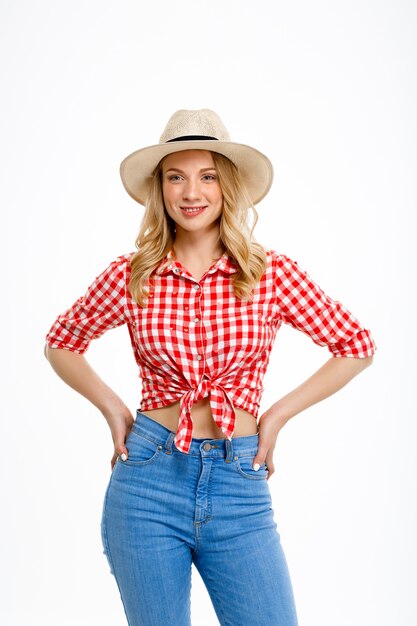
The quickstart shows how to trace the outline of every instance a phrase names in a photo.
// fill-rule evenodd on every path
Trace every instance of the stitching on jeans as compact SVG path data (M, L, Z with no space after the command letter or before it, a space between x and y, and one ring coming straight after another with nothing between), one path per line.
M113 469L108 486L106 490L105 498L104 498L102 527L103 531L104 546L106 551L106 555L108 559L111 570L111 573L116 581L117 587L118 587L124 610L127 621L129 626L132 625L127 614L123 598L122 591L115 573L114 563L111 554L108 538L107 532L106 511L107 507L108 495L113 477L114 468Z
M105 552L107 557L108 557L109 563L111 570L111 574L115 577L114 570L114 565L110 550L108 539L107 529L106 512L107 508L108 496L109 491L113 476L113 469L110 479L109 483L107 487L104 499L103 509L102 524L102 533Z
M130 432L137 436L137 437L145 439L149 442L153 444L160 445L164 445L165 442L159 441L144 435L141 431L139 432L137 432L132 428Z
M255 476L247 473L246 473L244 469L240 466L240 461L241 457L238 456L238 458L235 462L235 466L239 474L241 475L245 478L251 480L257 481L261 481L266 479L266 473L264 473L265 469L265 464L263 464L260 468L259 472L263 472ZM248 454L246 456L242 458L248 458Z
M211 494L212 482L213 472L214 474L215 461L215 457L212 461L210 469L210 474L208 484L208 510L207 521L209 521L212 517L212 501Z

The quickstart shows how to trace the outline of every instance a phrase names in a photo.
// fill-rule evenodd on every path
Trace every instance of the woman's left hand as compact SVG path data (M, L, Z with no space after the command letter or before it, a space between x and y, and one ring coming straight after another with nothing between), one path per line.
M258 430L259 434L258 451L254 460L253 467L256 471L256 465L258 465L258 469L265 461L268 472L267 481L275 471L273 459L273 454L279 432L284 424L277 413L277 411L273 406L260 416Z

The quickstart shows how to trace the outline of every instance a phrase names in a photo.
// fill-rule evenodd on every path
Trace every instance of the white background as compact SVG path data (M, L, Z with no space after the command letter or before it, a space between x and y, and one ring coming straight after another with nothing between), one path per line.
M119 162L133 150L157 142L169 116L179 108L211 108L218 112L235 140L255 146L272 158L276 174L272 190L259 207L258 241L295 259L330 296L343 302L371 330L378 347L373 364L337 394L294 417L280 433L275 454L276 472L270 482L276 518L291 572L300 626L416 626L416 430L415 233L417 141L416 6L408 0L336 0L175 2L2 0L0 17L1 77L0 143L2 275L1 511L1 623L7 626L123 626L125 619L117 588L102 551L99 527L103 495L109 478L112 444L109 429L97 410L59 381L42 355L44 336L57 314L72 303L115 256L132 251L143 210L124 191L118 175ZM278 334L265 385L262 410L310 376L331 354L287 325ZM141 390L125 327L108 333L89 348L89 361L135 411ZM198 571L193 569L192 610L194 626L218 624Z

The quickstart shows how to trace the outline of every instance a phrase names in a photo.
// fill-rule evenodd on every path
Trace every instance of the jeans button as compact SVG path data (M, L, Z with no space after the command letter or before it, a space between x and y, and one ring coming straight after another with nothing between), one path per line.
M204 443L203 448L206 452L207 451L211 450L212 447L210 443L206 442L207 443Z

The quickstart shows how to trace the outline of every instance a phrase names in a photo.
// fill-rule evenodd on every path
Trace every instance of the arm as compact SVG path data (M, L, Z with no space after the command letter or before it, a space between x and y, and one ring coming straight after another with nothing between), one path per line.
M372 363L373 355L365 358L332 357L318 370L309 378L296 388L284 396L271 406L259 419L259 441L258 452L253 462L260 465L265 461L268 468L268 480L274 471L273 456L276 440L280 430L291 418L307 408L330 396L343 387L360 372Z
M58 316L48 333L46 338L45 355L56 373L71 387L86 398L99 409L107 421L111 430L115 450L111 463L112 469L118 455L126 454L125 441L134 419L129 410L119 397L112 391L96 373L83 356L91 341L98 338L110 329L126 323L126 288L129 278L129 254L117 258L91 284L84 295L75 301L73 305Z
M259 418L259 443L254 465L266 462L268 469L268 479L274 471L273 452L278 434L283 425L292 417L305 409L335 393L372 362L376 347L372 335L342 303L333 299L293 260L287 256L273 254L277 301L280 318L295 329L303 332L319 346L326 346L333 355L322 367L303 383L279 400Z
M110 428L114 444L114 454L111 461L111 466L113 469L117 456L124 453L127 458L128 452L125 446L126 439L134 420L132 414L123 402L111 388L103 381L89 364L84 356L66 349L51 348L46 344L45 349L45 355L54 370L61 379L72 388L86 398L101 411Z

